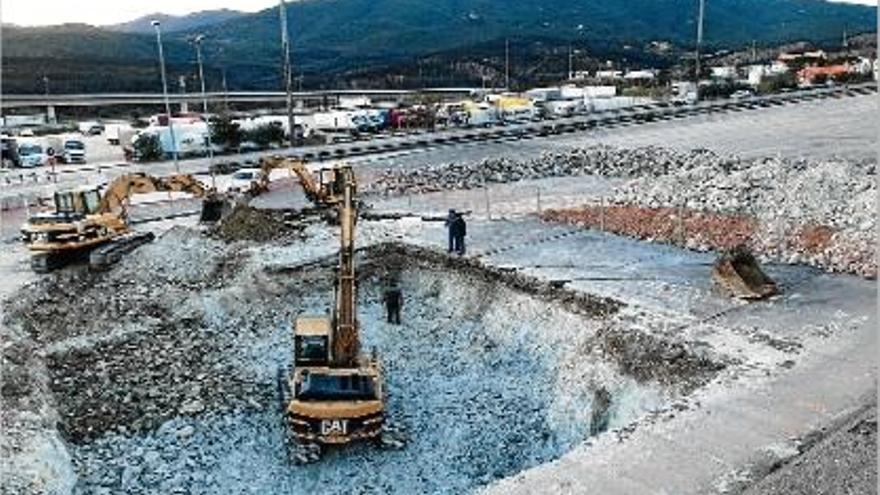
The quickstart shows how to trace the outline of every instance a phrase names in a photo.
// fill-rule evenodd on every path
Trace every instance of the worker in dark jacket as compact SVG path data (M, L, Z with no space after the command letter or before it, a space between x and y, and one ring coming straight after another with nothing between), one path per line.
M394 286L385 291L384 300L386 306L387 322L393 324L400 325L401 321L401 309L403 302L402 292L399 287Z
M453 229L455 233L455 243L456 252L460 255L464 255L466 250L465 245L465 239L467 232L466 222L462 214L457 214L454 224Z
M454 226L457 216L457 212L453 209L449 209L447 217L445 221L445 226L448 231L448 253L452 253L455 249L455 235Z

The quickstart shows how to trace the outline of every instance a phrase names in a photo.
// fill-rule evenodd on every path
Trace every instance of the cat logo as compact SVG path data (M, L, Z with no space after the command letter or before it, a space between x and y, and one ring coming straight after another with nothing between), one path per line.
M325 436L346 435L348 427L348 420L340 420L322 420L321 427L321 434Z

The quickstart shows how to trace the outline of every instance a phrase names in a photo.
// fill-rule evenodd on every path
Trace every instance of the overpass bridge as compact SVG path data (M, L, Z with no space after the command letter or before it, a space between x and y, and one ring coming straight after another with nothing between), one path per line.
M160 105L164 103L163 93L106 93L98 94L19 95L15 94L0 94L3 109L29 108L47 108L51 109L70 107L130 106L141 105ZM397 102L418 96L438 96L445 99L451 99L465 97L481 89L477 88L459 87L461 88L428 88L416 90L331 90L300 92L293 92L293 100L297 102L318 104L327 101L334 102L343 97L367 97L376 102ZM285 103L287 96L283 91L238 91L236 92L210 92L205 94L210 103ZM203 95L198 91L188 93L169 93L168 98L172 104L182 104L186 103L199 104L203 101Z

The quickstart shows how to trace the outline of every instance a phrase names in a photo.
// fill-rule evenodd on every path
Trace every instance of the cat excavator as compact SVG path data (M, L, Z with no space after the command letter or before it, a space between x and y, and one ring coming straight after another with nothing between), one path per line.
M297 176L307 198L318 208L330 208L342 201L344 182L349 180L356 189L355 177L349 165L321 168L313 175L302 160L274 156L262 159L259 174L250 189L252 195L256 196L268 191L271 171L277 169L286 169Z
M118 260L122 255L154 239L152 233L134 233L130 228L125 205L133 195L155 192L186 192L203 199L201 222L216 222L222 213L223 201L191 175L174 175L167 177L154 177L140 173L123 175L112 180L104 190L100 187L88 187L56 192L54 196L54 208L31 216L21 229L22 240L32 254L31 267L35 272L44 273L91 254L91 268L101 269Z
M341 234L335 285L335 305L330 315L297 317L294 326L293 372L281 377L282 402L295 449L293 457L297 463L317 462L324 446L346 444L357 441L374 440L387 447L401 447L403 442L386 426L385 409L385 395L383 371L374 349L371 355L362 354L359 336L360 324L357 314L357 297L354 253L356 212L354 175L350 168L338 170L337 181L341 188L337 210Z

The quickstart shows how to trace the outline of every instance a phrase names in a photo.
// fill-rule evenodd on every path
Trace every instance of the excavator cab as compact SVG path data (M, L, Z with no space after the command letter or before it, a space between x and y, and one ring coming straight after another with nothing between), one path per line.
M55 193L54 198L56 213L61 214L78 214L85 215L96 214L100 211L101 195L99 189L89 189L87 190L73 190L58 192Z

